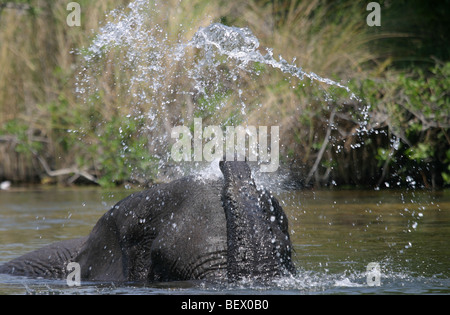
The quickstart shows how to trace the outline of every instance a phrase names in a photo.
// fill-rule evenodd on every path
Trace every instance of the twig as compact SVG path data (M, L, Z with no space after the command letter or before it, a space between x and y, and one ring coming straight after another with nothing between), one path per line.
M324 141L323 143L313 166L308 174L307 179L306 177L305 185L308 185L312 177L317 170L317 169L325 151L328 144L331 133L332 126L334 122L334 118L336 114L336 111L334 107L330 115L329 122L327 130Z
M0 136L0 142L18 142L17 137L13 136L6 135L4 136Z
M96 178L87 172L79 169L75 166L58 170L52 171L45 159L34 150L30 148L28 148L32 154L36 157L44 169L48 176L55 177L74 174L68 181L69 184L73 183L77 179L80 177L83 177L92 182L98 184L98 182ZM0 136L0 142L10 142L15 146L16 144L21 143L17 136L6 135L4 136ZM48 140L42 137L32 137L31 140L41 142L48 142Z
M448 143L449 145L450 143L450 138L447 134L446 128L445 130L442 126L441 128Z
M90 174L75 167L60 169L61 170L52 171L46 161L39 155L35 152L32 153L36 156L40 163L43 167L48 176L53 177L63 176L65 175L76 174L73 176L79 176L77 177L72 177L71 182L72 182L77 178L81 176L87 179L88 180L98 184L98 183L97 179Z
M381 187L380 186L382 182L386 176L389 168L389 164L393 156L393 154L395 150L396 149L392 148L391 149L385 162L383 166L383 169L382 174L377 183L377 187Z

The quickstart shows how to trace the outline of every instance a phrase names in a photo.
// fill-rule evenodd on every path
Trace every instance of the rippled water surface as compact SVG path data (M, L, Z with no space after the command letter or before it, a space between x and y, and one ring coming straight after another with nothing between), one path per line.
M81 287L68 287L64 281L52 281L0 275L0 294L220 294L357 294L372 293L405 294L450 293L450 191L362 191L348 190L314 191L284 191L278 194L290 219L290 228L295 251L294 257L298 271L298 276L280 279L264 286L252 283L226 284L221 285L198 282L178 282L139 286L130 285L118 286L83 282ZM101 215L116 202L132 192L125 190L111 192L93 189L54 190L42 189L0 191L0 264L22 254L56 241L87 235ZM368 286L366 266L373 261L380 265L379 286Z

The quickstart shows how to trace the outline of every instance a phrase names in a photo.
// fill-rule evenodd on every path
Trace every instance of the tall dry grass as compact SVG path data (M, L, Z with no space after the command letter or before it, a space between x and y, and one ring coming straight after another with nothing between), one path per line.
M115 17L104 15L112 9L125 5L130 1L120 0L78 1L82 8L82 27L67 27L67 1L34 0L29 2L33 9L27 11L10 9L1 11L0 19L0 127L12 120L26 126L27 142L42 142L35 149L53 169L76 166L100 177L121 167L124 160L116 159L117 149L111 143L119 142L111 129L122 126L120 120L128 115L153 112L161 122L162 130L150 132L139 131L139 122L132 131L134 141L143 136L150 152L157 152L165 144L152 141L162 134L169 134L172 126L191 121L194 115L207 112L211 123L230 117L240 99L223 97L227 105L212 115L199 105L203 100L191 95L177 96L175 102L165 103L174 86L186 88L178 72L186 71L186 65L171 59L169 55L161 59L161 67L167 72L161 75L165 84L156 92L149 88L150 81L136 84L135 90L127 90L136 68L124 66L128 47L118 47L97 59L94 67L84 70L83 54L72 54L73 50L89 46L100 27ZM224 1L212 2L204 0L178 1L158 1L159 15L153 15L149 22L149 29L158 24L169 37L163 40L170 42L190 39L200 26L205 26L212 22L224 21L237 26L250 28L260 40L262 47L272 47L275 57L280 53L288 62L295 58L298 65L321 76L345 81L356 76L365 77L369 71L364 66L377 57L368 49L364 8L358 3L346 2L345 7L333 7L329 1L318 0L306 1ZM242 97L249 106L245 123L256 125L280 125L281 131L282 151L285 159L295 160L296 165L312 165L326 133L327 120L331 112L329 107L339 101L322 101L325 95L313 86L266 68L258 77L242 73L242 83L238 87L244 91ZM75 96L74 89L81 71L95 81L95 89L88 92L88 98L80 100ZM46 174L41 166L31 156L30 163L38 174ZM137 92L144 91L150 96L150 102L141 102ZM67 130L82 130L83 134L67 134ZM214 91L212 97L221 97L223 91ZM116 177L111 175L112 180L123 179L130 174ZM196 61L195 52L185 60ZM130 159L127 163L132 164L137 161Z
M329 1L319 0L310 1L249 1L243 13L242 18L256 34L264 46L273 48L274 57L280 55L289 62L293 61L305 71L315 73L323 77L331 78L347 86L349 79L366 78L379 67L384 67L388 64L377 65L378 56L367 46L373 37L369 34L365 18L367 13L364 4L350 1L337 4ZM293 167L292 173L298 173L303 182L317 160L323 175L308 179L317 183L329 181L332 170L337 170L332 154L333 148L326 138L330 133L329 128L334 110L339 115L333 121L335 130L331 134L336 143L346 142L348 147L355 141L354 131L358 126L358 118L353 114L363 107L355 100L350 100L349 95L326 85L295 79L275 71L270 71L260 80L249 84L258 85L251 88L258 91L258 99L263 101L259 109L251 114L251 124L279 124L282 142L282 159ZM323 156L319 155L322 146L328 147ZM353 117L346 121L341 117ZM342 161L345 166L349 162ZM261 2L266 3L261 8Z
M1 142L3 153L1 157L0 177L31 181L41 174L45 174L43 168L32 153L39 147L43 156L53 168L65 167L74 163L74 158L60 147L62 131L70 127L58 123L53 110L62 100L69 103L66 112L59 111L61 123L70 114L70 110L78 106L73 95L73 87L77 58L71 51L76 48L88 45L93 31L97 30L105 12L124 2L108 0L100 1L78 1L82 6L82 26L73 28L67 26L66 19L69 12L66 9L67 1L58 0L54 1L36 0L25 4L10 2L0 12L0 130L8 136Z
M71 91L70 81L73 76L73 69L76 59L74 55L70 53L73 49L88 44L90 34L98 28L98 22L103 18L104 12L118 5L118 1L81 1L83 8L83 25L79 28L72 28L67 26L66 19L68 12L66 8L67 2L62 0L52 1L36 0L38 1L30 1L30 9L24 8L6 8L1 11L0 20L0 109L2 114L0 122L15 118L31 119L37 104L45 104L57 100L58 95L66 91Z

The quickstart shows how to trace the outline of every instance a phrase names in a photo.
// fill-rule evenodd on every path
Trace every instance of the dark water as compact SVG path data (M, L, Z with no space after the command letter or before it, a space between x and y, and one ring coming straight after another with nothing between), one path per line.
M215 285L199 282L179 282L140 286L118 286L84 283L79 287L68 287L65 281L53 281L0 275L0 294L255 294L409 294L450 293L450 191L431 192L427 191L372 191L335 190L331 191L293 191L280 193L279 197L290 219L290 228L295 251L294 257L298 270L298 276L280 279L263 286L252 283L242 283L230 285ZM93 189L56 190L27 189L12 191L0 191L0 264L24 253L56 241L87 235L100 216L116 202L132 192L125 190L111 192ZM377 263L381 270L377 274L379 285L369 287L366 270L368 263Z

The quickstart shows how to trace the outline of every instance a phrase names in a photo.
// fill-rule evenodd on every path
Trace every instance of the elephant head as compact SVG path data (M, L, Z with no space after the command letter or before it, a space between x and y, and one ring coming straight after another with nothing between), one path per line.
M130 281L146 282L205 279L234 281L244 279L264 280L295 272L291 257L291 246L286 215L277 200L267 190L258 190L252 177L250 169L246 162L225 161L219 163L224 179L206 180L189 176L133 194L120 201L101 217L87 237L55 243L19 257L1 266L0 272L37 277L60 278L67 276L67 264L74 261L80 265L81 280L117 282Z

